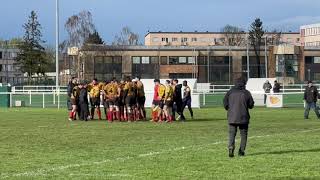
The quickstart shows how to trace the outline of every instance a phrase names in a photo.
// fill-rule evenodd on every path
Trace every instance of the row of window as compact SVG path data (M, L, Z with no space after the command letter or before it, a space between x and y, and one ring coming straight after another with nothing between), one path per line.
M15 52L6 52L0 51L0 59L13 59L17 57L17 53Z
M305 42L305 46L310 46L308 47L312 46L312 47L316 46L320 46L320 41L315 41L317 42Z
M196 58L193 56L161 56L160 59L160 64L163 65L168 65L191 64L205 65L208 64L207 57L208 56L199 56ZM159 64L159 57L155 56L133 56L132 59L132 63L135 64ZM232 60L232 57L226 56L210 56L210 63L217 65L224 65L222 64L228 65L230 60Z
M194 37L190 38L186 37L179 38L175 37L170 38L166 37L158 38L160 37L154 37L153 39L152 37L152 42L168 42L166 43L171 42L183 42L181 43L186 42L225 42L225 38L200 38Z
M305 36L320 35L320 27L313 27L311 28L302 29L301 31L301 35L304 36Z

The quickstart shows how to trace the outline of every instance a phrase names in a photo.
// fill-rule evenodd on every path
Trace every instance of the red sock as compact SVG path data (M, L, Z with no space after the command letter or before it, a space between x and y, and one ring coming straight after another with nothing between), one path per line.
M75 121L76 117L76 112L72 112L72 117Z
M116 120L117 119L116 112L117 111L113 111L112 117L113 115L112 119L113 117L113 120Z
M69 118L73 118L73 112L71 110L69 113Z

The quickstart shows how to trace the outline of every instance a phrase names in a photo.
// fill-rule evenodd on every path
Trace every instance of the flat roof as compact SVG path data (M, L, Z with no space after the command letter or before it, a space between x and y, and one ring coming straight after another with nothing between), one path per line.
M207 31L203 32L198 31L190 32L191 31L187 32L180 31L176 32L172 32L164 31L165 32L160 31L156 32L155 31L153 32L149 32L144 36L146 36L150 34L225 34L225 32L211 32ZM267 34L274 34L278 33L285 34L300 34L300 32L275 32L277 33L273 32L264 32ZM247 32L237 32L237 34L245 34L249 32Z
M304 25L300 26L300 29L303 29L316 27L320 27L320 23L316 23L314 24Z

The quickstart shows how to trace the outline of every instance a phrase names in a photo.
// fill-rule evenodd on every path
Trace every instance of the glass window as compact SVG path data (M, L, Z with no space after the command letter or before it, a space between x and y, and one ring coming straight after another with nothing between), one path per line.
M136 64L140 64L140 61L141 57L132 57L132 61L134 61L131 63Z
M148 57L142 57L142 64L149 64L150 62L150 58Z
M162 42L168 42L168 38L162 38Z
M3 54L0 50L0 59L3 59Z
M187 62L187 57L179 57L179 64L186 64Z
M112 64L113 63L112 58L111 56L106 56L108 57L104 57L105 64Z
M113 63L116 64L122 64L122 57L120 56L114 56L113 59Z
M314 57L314 64L319 64L320 62L320 57Z
M160 38L156 37L155 37L151 40L154 42L159 42L160 40Z
M159 64L159 60L158 62L159 58L155 56L156 57L150 57L150 61L152 61L149 63L154 64Z
M195 57L188 57L188 63L190 64L194 64L195 62Z
M181 37L181 42L188 42L188 38L184 37L182 39Z
M179 58L175 56L170 56L169 58L169 62L170 66L172 64L178 64Z
M177 42L178 40L178 38L172 38L172 42Z
M167 63L168 65L167 56L161 56L161 57L160 61L161 65L167 65Z
M192 42L196 42L197 41L197 37L196 39L195 37L191 39Z

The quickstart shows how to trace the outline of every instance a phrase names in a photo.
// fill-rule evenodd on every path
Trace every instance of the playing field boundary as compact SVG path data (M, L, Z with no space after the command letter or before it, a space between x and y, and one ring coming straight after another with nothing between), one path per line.
M153 151L133 156L120 157L112 159L107 159L100 161L96 161L73 164L66 165L49 168L34 170L36 171L28 171L21 173L14 173L10 174L8 173L4 173L0 175L0 179L3 179L17 177L27 177L44 176L48 175L49 172L60 171L62 171L66 169L85 166L97 165L109 163L118 162L116 161L122 162L133 159L147 157L159 155L183 150L188 149L198 150L207 147L207 146L216 145L227 143L226 141L219 141L215 142L201 145L197 145L185 146L174 148L162 151ZM250 139L255 139L268 137L286 134L291 134L289 133L275 133L277 134L267 135L263 135L253 136L247 137ZM291 133L304 133L318 131L320 130L320 128L315 128L317 129L308 129L299 131L295 131ZM126 174L123 176L130 176L132 175ZM122 176L121 174L117 174L118 176Z

